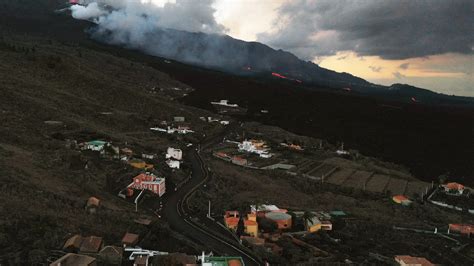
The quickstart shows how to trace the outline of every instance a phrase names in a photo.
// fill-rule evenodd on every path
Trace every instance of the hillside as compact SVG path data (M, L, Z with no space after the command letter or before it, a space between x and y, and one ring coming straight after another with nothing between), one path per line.
M149 36L150 42L158 45L139 47L130 46L132 48L143 49L146 53L204 67L222 70L241 75L257 75L261 73L281 72L295 79L299 79L309 83L330 85L337 87L345 86L366 87L373 87L370 83L362 79L346 73L340 73L322 68L311 62L306 62L299 59L294 55L288 52L280 50L275 50L266 45L256 42L247 42L224 35L186 32L170 29L164 29L158 28ZM91 37L96 40L112 44L122 44L115 42L114 34L96 30L96 27L91 27Z
M164 120L171 121L173 116L185 116L193 125L195 130L202 130L198 116L207 113L190 107L186 107L172 101L167 88L190 88L166 75L142 64L73 45L65 45L52 40L5 34L0 42L0 124L0 193L2 221L0 225L0 264L32 264L45 261L49 257L54 256L51 251L60 249L67 237L77 233L101 236L106 243L118 243L126 231L149 232L132 221L141 215L134 212L134 206L117 197L114 187L127 181L136 171L116 161L99 161L95 155L81 153L70 147L72 141L82 142L98 138L109 141L119 146L132 148L136 152L155 152L160 154L172 143L177 146L176 138L160 138L150 132L149 128ZM198 252L192 246L176 239L163 222L153 224L151 231L161 230L162 237L158 242L145 236L143 244L155 248L156 243L178 251ZM97 215L90 215L84 209L86 201L91 196L101 199L101 208ZM162 88L161 92L151 91L152 87ZM162 161L158 169L165 169ZM172 188L172 178L168 185Z
M61 0L9 0L0 2L0 168L0 265L35 265L51 261L63 255L63 243L74 234L101 236L106 244L120 246L124 232L139 233L141 248L197 255L209 250L209 243L176 229L178 223L187 224L187 219L206 223L219 233L223 229L205 218L210 199L214 218L220 222L226 210L246 208L251 204L264 202L293 210L329 211L344 210L350 217L335 220L333 232L306 234L300 238L332 254L328 263L350 260L361 264L381 264L367 253L372 252L392 257L398 254L410 254L432 258L438 263L461 265L472 262L473 246L466 237L457 242L442 237L394 230L393 226L446 230L449 223L473 223L470 214L441 208L420 199L420 193L442 174L451 173L449 180L472 185L473 166L469 159L474 157L472 144L474 113L468 108L401 101L415 89L417 94L431 98L432 92L397 84L387 91L398 99L388 100L385 96L367 97L361 93L336 90L332 87L303 84L274 77L261 64L262 72L233 74L229 70L205 68L94 41L85 32L93 24L50 11L65 5ZM148 154L158 154L147 163L153 163L157 174L166 178L167 192L162 199L146 193L136 212L132 199L119 198L118 193L141 171L121 160L82 150L75 144L96 139L105 140L119 147L132 149L135 158ZM264 139L278 158L296 164L296 173L327 174L326 183L281 171L246 169L215 157L213 151L227 145L237 154L235 144L225 143L222 139L240 141L246 138ZM204 117L218 117L210 101L228 99L248 109L248 113L230 118L230 126L202 121ZM316 256L304 248L298 248L286 238L276 241L285 250L279 255L271 255L272 262L287 265L305 261ZM166 124L179 125L173 121L176 116L185 117L184 126L190 126L197 133L189 135L163 135L151 132L149 128ZM165 163L165 151L170 146L183 149L184 157L180 171L171 170ZM206 185L197 186L194 194L177 184L191 176L187 185L201 181L192 172L210 173ZM391 193L409 193L415 203L409 208L392 203ZM186 213L172 221L162 209L177 211L177 201L187 205ZM273 64L281 64L280 59L296 60L292 54L274 50L280 56L264 59ZM96 213L89 213L85 203L92 195L101 201ZM304 151L291 151L281 146L282 141L304 145ZM345 159L337 156L335 151L343 142L352 155ZM199 157L187 146L191 143L203 145ZM268 51L266 47L253 43L244 49ZM249 160L264 164L268 162L254 155L245 154ZM138 224L136 218L151 218L151 225ZM336 73L320 71L324 81ZM367 189L359 184L359 180L369 180ZM202 142L205 136L215 141ZM177 197L181 194L189 194L189 198Z

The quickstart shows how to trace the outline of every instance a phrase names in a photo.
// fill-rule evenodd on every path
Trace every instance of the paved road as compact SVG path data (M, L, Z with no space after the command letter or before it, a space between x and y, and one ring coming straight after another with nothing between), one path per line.
M261 263L249 254L236 242L225 238L221 238L208 229L202 228L195 224L186 213L184 206L183 206L187 198L194 191L206 182L208 176L208 172L204 163L195 149L189 151L189 158L192 164L193 171L191 180L185 184L177 191L170 194L166 203L163 207L162 213L172 229L181 233L197 242L201 243L209 249L208 251L212 251L216 254L222 255L239 256L243 258L246 265L260 265Z

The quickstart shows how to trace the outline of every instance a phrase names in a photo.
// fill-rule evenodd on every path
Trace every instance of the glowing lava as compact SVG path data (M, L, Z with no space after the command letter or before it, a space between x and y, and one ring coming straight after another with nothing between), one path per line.
M275 72L272 72L272 76L279 78L288 80L297 82L298 83L302 83L302 81L300 80L291 78Z

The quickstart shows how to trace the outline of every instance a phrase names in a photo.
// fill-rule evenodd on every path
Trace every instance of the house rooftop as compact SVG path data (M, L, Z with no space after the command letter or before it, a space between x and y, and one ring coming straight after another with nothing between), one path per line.
M87 143L91 145L95 145L99 146L104 145L108 142L100 140L99 140L94 140L87 142Z
M72 253L67 253L67 254L55 261L50 264L50 266L65 266L72 265L70 266L77 265L81 265L85 266L94 264L96 260L96 259L92 257L84 255Z
M454 182L449 182L451 183L448 183L444 185L443 186L443 187L454 190L462 190L464 189L464 185Z
M83 239L81 235L76 234L68 239L65 243L63 247L63 249L73 248L74 249L79 249L81 245Z
M255 205L251 205L250 207L252 212L261 211L279 211L283 210L279 208L275 205L270 205L262 204L264 205L259 205L257 209Z
M344 211L338 210L334 210L336 211L330 211L330 215L333 216L345 216L347 215Z
M131 233L126 233L122 239L122 243L128 245L136 245L134 244L138 243L139 237L139 235Z
M207 257L203 263L203 265L210 266L242 266L245 264L244 263L241 257Z
M81 242L80 252L89 253L98 253L102 245L102 237L92 236L90 236L83 238L82 244Z
M403 265L411 265L430 266L434 266L434 264L429 261L425 258L421 257L414 257L406 255L397 255L399 256L395 256L395 260L402 265L403 262Z
M99 206L100 202L100 200L98 198L94 197L90 197L87 202L87 206Z

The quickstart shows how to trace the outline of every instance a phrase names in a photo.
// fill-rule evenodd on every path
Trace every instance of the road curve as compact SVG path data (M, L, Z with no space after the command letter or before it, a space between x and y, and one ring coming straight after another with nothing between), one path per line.
M191 149L188 154L193 170L191 179L176 191L170 194L165 205L163 206L162 213L172 229L179 232L195 241L200 243L216 254L242 257L246 265L261 265L262 263L251 255L239 244L234 241L220 237L208 229L198 225L190 219L184 207L184 204L189 196L197 189L206 182L208 176L208 172L196 149Z

